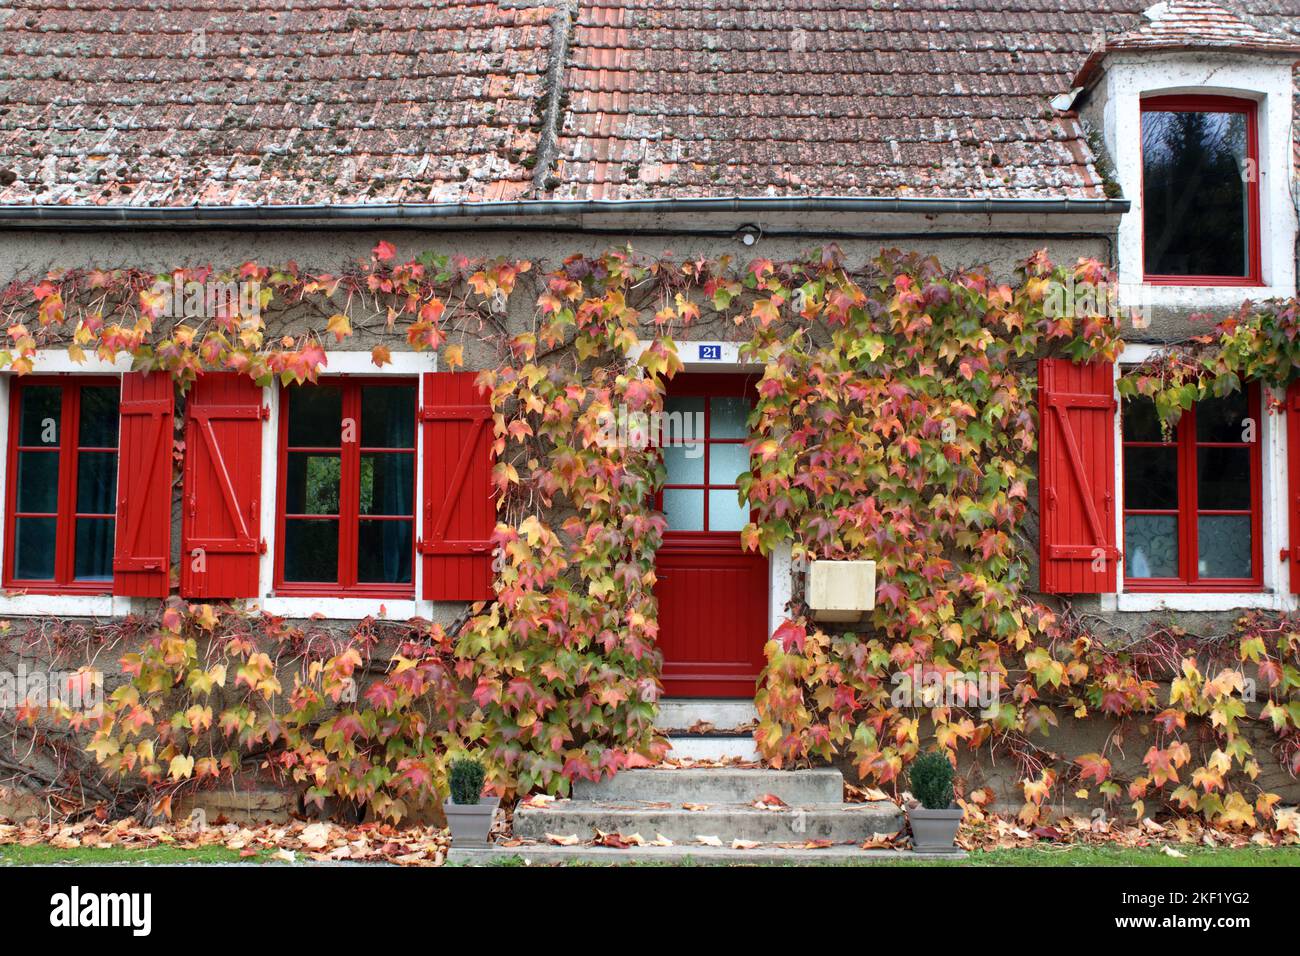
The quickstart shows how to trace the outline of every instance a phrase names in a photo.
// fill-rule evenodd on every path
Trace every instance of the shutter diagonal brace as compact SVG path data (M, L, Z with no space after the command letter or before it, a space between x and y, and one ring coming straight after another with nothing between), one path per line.
M148 472L149 480L135 499L129 502L121 498L118 505L128 504L123 532L123 554L114 558L113 570L132 571L163 571L168 556L146 557L136 556L136 546L144 524L143 516L157 469L153 468ZM163 400L123 402L118 413L122 416L149 415L152 419L153 438L149 443L150 450L146 461L151 463L157 462L162 438L164 416L172 410L171 402Z
M1083 394L1057 393L1048 397L1048 403L1055 414L1061 435L1065 442L1072 472L1079 490L1087 520L1095 543L1093 548L1074 546L1051 546L1050 551L1053 557L1092 557L1095 550L1100 549L1107 558L1118 558L1118 548L1106 543L1108 538L1094 504L1091 485L1088 480L1081 453L1072 427L1066 413L1067 408L1090 408L1111 410L1115 408L1114 398L1106 396Z
M256 551L257 545L249 531L247 522L236 498L227 466L212 425L212 419L258 419L263 417L262 409L233 406L211 406L192 409L191 413L209 453L211 464L217 476L223 499L236 530L236 536L233 540L191 541L192 545L219 553L223 551L237 552Z
M491 409L480 406L435 406L423 408L420 416L422 421L469 421L473 423L466 441L461 448L455 470L452 475L442 509L435 520L432 515L433 501L426 501L426 521L429 526L429 533L421 543L421 552L427 554L486 554L491 546L475 541L447 541L445 535L456 502L460 495L477 447L484 430L492 418Z

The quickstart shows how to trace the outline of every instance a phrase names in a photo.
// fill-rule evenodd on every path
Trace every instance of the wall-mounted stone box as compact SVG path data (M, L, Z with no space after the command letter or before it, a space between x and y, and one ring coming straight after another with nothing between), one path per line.
M875 562L867 560L811 561L807 582L807 602L816 621L847 622L858 620L866 612L874 608L876 587Z

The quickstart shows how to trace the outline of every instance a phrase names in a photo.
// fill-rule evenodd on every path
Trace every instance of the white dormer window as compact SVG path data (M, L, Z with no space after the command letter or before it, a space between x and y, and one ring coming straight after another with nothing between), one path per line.
M1176 95L1144 97L1141 101L1141 193L1143 281L1149 284L1207 286L1257 286L1262 283L1259 222L1259 140L1257 103L1250 99L1219 96Z

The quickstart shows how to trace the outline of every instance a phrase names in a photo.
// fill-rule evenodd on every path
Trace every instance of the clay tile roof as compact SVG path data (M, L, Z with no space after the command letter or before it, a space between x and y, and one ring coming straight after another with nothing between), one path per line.
M1144 22L1137 28L1106 38L1104 50L1094 51L1081 69L1075 83L1081 87L1090 81L1106 52L1125 50L1217 50L1290 54L1300 53L1300 38L1260 28L1238 14L1207 0L1165 0L1143 11Z
M468 201L517 198L529 190L541 123L538 108L550 46L549 8L536 3L480 0L429 3L406 0L245 0L6 0L0 7L0 203L179 205Z
M1052 109L1052 98L1068 90L1101 37L1116 43L1291 52L1300 41L1300 0L1170 0L1162 17L1143 19L1147 0L566 0L0 0L0 204L137 205L470 203L514 199L646 199L811 195L981 198L1102 198L1104 189L1077 115ZM559 105L554 127L547 106Z

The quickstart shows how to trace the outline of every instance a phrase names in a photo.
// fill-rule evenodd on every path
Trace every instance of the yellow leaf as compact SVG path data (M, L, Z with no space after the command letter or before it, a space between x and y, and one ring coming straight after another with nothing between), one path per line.
M177 781L191 777L194 765L194 761L193 757L185 755L178 755L172 758L169 767L169 774L173 780Z
M449 367L454 368L463 367L464 363L463 354L463 347L460 345L449 345L444 350L444 356Z
M327 330L333 334L337 342L341 342L345 338L352 334L352 329L349 318L344 314L340 313L336 313L329 317L327 323Z

